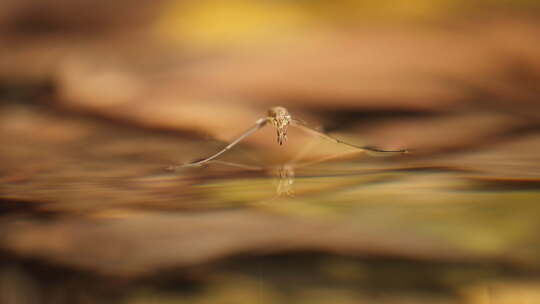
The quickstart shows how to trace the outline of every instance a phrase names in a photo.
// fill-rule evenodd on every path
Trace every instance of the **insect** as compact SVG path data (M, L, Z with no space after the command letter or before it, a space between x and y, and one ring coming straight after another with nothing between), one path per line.
M407 149L393 150L384 150L368 146L361 146L345 142L316 129L308 126L302 121L292 117L287 109L280 106L269 108L266 117L258 119L252 127L247 130L221 150L210 156L194 162L167 168L172 170L183 167L201 166L215 159L236 145L244 139L254 133L268 124L272 125L276 129L277 141L278 145L283 145L287 140L287 132L289 126L294 126L332 141L336 143L343 144L361 150L365 152L378 154L379 153L408 153Z

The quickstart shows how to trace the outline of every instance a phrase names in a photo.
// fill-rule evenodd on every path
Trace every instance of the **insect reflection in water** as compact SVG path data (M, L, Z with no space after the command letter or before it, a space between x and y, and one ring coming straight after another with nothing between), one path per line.
M302 150L298 152L294 158L286 162L276 166L259 166L235 162L216 160L212 160L205 162L205 166L210 166L215 165L241 169L241 170L262 172L264 176L271 177L274 182L276 194L274 198L281 197L291 197L295 196L295 191L294 186L295 182L295 178L302 178L296 174L300 170L315 166L319 164L338 159L355 154L362 153L362 151L356 150L352 150L336 153L308 161L300 162L307 152L313 148L313 141L310 145L306 145ZM386 171L386 169L379 170L369 170L368 172L364 172L361 174L375 174ZM332 176L339 176L333 173L332 173ZM349 173L343 176L348 176L351 174Z

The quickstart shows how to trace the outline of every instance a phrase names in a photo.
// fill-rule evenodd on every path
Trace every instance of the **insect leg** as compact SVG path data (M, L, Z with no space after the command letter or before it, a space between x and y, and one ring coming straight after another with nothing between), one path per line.
M214 154L201 160L194 162L176 166L172 166L167 169L173 170L178 168L185 167L200 166L218 157L233 147L247 137L257 131L261 128L265 126L268 121L268 118L262 118L257 120L254 126L247 130L243 133L237 138L226 146L226 147Z
M303 122L294 118L291 122L291 125L295 126L301 129L310 133L315 134L319 136L332 141L336 143L342 144L358 149L362 150L368 153L374 155L378 155L379 153L390 154L388 153L399 154L408 153L408 150L404 149L394 150L387 150L379 149L374 147L366 146L361 146L349 143L341 140L337 138L331 136L323 132L308 126Z

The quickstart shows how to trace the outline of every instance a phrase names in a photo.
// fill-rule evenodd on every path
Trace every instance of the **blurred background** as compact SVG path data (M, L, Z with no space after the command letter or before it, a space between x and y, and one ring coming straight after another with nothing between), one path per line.
M540 303L540 54L540 2L532 0L388 0L384 1L256 0L122 0L112 1L78 0L1 0L0 13L0 304L62 303L199 303L313 303L440 303L489 304ZM205 167L166 171L168 166L194 161L215 153L265 115L268 107L285 106L295 118L348 142L388 149L409 149L409 154L384 157L366 154L291 127L287 144L279 146L271 126L263 128Z

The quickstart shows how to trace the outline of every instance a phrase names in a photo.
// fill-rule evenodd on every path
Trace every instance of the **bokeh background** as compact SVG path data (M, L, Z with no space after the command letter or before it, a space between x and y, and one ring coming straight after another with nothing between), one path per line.
M139 0L97 1L85 0L4 0L0 1L0 284L0 304L61 303L214 303L391 303L540 304L540 102L540 2L533 0L388 0L384 1L258 0ZM277 145L274 130L267 126L206 167L166 171L167 166L198 160L219 150L278 104L288 108L294 117L351 143L389 149L408 148L410 154L376 157L292 128L285 146Z

